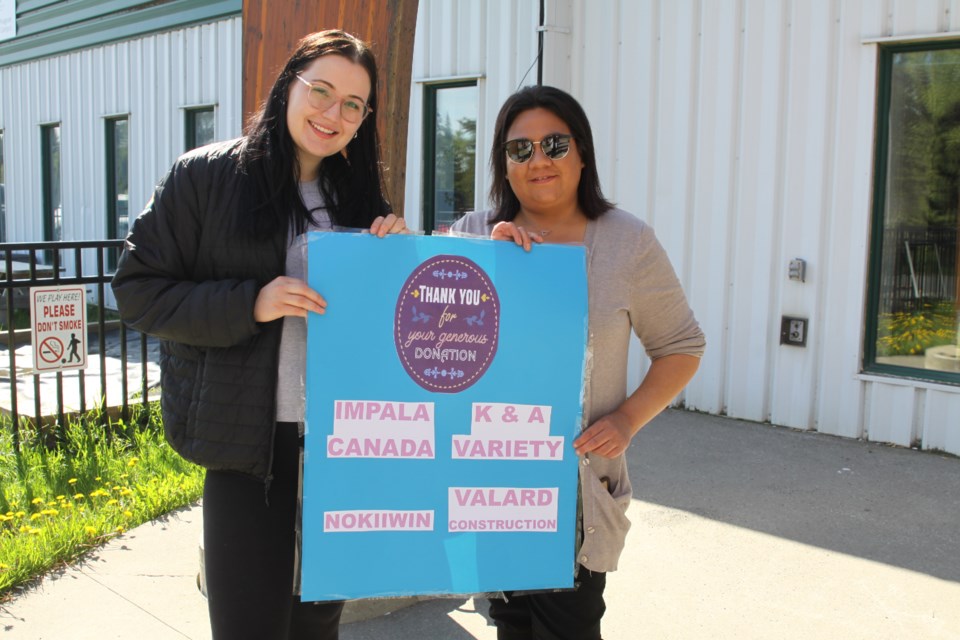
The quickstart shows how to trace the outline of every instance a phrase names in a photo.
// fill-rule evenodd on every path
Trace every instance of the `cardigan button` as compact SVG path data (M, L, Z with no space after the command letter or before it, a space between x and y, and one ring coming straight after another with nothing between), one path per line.
M595 527L591 526L587 528L587 533L591 533L589 534L595 533Z
M587 555L581 555L580 558L580 562L583 563L587 562L589 558L588 557Z
M582 463L584 466L588 466L590 463L590 459L585 457L582 462Z

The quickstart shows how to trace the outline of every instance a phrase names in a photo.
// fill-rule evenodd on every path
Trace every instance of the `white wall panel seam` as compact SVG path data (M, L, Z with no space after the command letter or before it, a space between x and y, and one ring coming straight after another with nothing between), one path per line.
M834 200L835 180L836 142L839 134L841 107L838 83L840 78L839 64L828 64L827 89L824 108L826 113L824 130L822 187L819 217L819 236L816 249L815 278L810 284L814 289L814 314L811 314L811 324L816 323L814 330L808 325L808 334L815 336L809 345L811 362L810 371L814 378L811 385L812 394L808 419L808 428L819 429L820 381L826 380L828 376L820 375L820 368L825 360L824 353L827 310L825 304L831 263L830 242L832 235L831 220L836 212L831 210L831 204ZM841 19L841 0L831 0L830 24L828 28L828 61L840 61L839 51L842 31L839 26Z
M652 56L650 61L652 85L649 98L648 151L650 158L648 166L646 206L642 216L652 227L656 229L656 189L659 165L657 161L660 142L659 128L656 124L660 121L659 96L662 83L663 14L662 7L662 0L654 0L654 15L652 21L655 25L655 37L651 47Z
M784 34L780 41L781 50L780 59L780 76L776 156L774 209L771 213L772 217L770 244L771 248L771 268L775 276L770 282L767 294L769 326L768 331L768 339L773 347L766 352L766 370L772 373L767 378L763 393L764 420L769 421L776 410L772 405L774 387L783 374L779 367L779 350L785 348L776 346L779 342L779 322L782 294L778 276L782 257L781 239L786 187L787 143L791 109L791 92L792 80L790 71L792 67L794 33L792 27L793 3L788 0L784 5L781 28Z
M929 438L926 423L926 410L927 390L920 388L914 388L913 403L914 410L910 433L910 447L922 447L924 442Z
M735 115L731 130L730 150L731 156L730 187L728 193L728 221L725 242L729 256L737 256L739 235L735 232L741 221L740 209L742 182L742 175L743 129L746 62L744 54L746 35L746 0L738 0L736 23L738 30L734 60L736 71L735 103L733 111ZM721 373L715 395L719 400L718 410L721 415L726 415L728 410L731 372L729 350L732 343L731 336L733 321L732 312L735 283L734 278L735 266L732 258L725 261L723 280L725 288L722 298L723 309L719 311L721 315L722 334L718 337L706 336L709 350L718 350L718 356L722 361L719 368Z
M610 154L613 156L606 180L608 185L604 190L605 194L613 194L612 198L617 199L618 190L617 169L620 161L621 151L620 139L617 133L623 130L623 117L625 110L620 105L622 93L620 87L622 83L622 58L624 50L622 37L618 29L610 36L616 39L616 44L611 48L610 63L612 67L610 77L616 80L610 85L607 106L607 120L615 124L608 132L609 141L604 150L595 149L595 155L599 152ZM620 2L615 2L612 8L613 18L611 22L615 25L621 25Z
M689 91L691 106L688 116L688 130L689 130L686 173L686 178L688 193L685 204L682 245L683 249L681 273L681 282L685 290L689 290L692 274L693 249L695 213L698 202L696 185L699 178L698 171L698 159L700 155L700 136L703 105L701 87L701 80L703 72L703 19L702 0L694 0L694 22L692 26L698 30L692 42L694 49L691 56L693 63Z

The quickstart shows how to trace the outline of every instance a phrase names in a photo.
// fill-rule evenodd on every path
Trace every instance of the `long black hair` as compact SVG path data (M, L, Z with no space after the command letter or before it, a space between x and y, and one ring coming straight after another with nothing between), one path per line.
M512 221L520 211L520 203L507 180L507 160L504 148L508 131L517 117L523 112L537 108L546 109L565 122L570 129L583 164L577 195L579 207L589 219L595 219L615 206L603 196L597 171L594 145L591 128L584 110L574 97L558 88L547 86L528 86L510 96L502 106L496 120L490 162L493 176L490 192L490 198L494 206L494 215L490 222Z
M338 55L362 66L370 76L371 90L367 103L374 114L365 118L346 148L346 155L337 153L323 159L318 170L318 181L332 224L360 228L368 227L375 217L388 214L390 207L385 196L379 141L375 118L377 111L377 67L373 53L365 42L343 31L327 30L307 35L301 40L277 77L266 101L250 121L240 159L240 170L249 175L247 207L240 214L240 228L252 237L272 237L280 230L302 233L312 219L300 196L298 183L300 170L296 147L287 126L287 110L291 86L300 72L321 56Z

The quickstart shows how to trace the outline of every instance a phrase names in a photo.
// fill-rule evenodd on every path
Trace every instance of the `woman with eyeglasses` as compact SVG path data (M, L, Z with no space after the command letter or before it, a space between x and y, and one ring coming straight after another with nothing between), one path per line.
M600 188L591 129L583 109L571 95L550 86L526 87L508 98L496 119L491 157L493 210L470 213L452 226L454 231L512 241L529 251L538 243L583 243L587 250L590 367L584 398L585 429L573 443L579 464L582 518L578 521L575 590L544 593L506 593L506 598L490 600L490 614L497 625L499 640L598 640L605 607L603 596L606 572L615 570L630 523L625 514L632 494L624 453L634 435L669 404L695 374L706 343L667 256L648 224L607 202ZM627 354L631 331L639 337L652 362L639 388L627 397Z
M305 283L305 232L340 227L365 228L377 236L406 231L403 220L391 213L383 189L379 143L373 114L377 105L377 68L368 45L343 31L324 31L302 38L275 81L268 97L243 138L194 150L179 158L131 229L112 284L121 316L131 327L161 338L162 410L167 439L182 456L207 468L203 500L205 575L213 639L262 638L337 639L342 603L302 603L295 593L296 530L300 457L303 431L306 315L324 313L327 301Z

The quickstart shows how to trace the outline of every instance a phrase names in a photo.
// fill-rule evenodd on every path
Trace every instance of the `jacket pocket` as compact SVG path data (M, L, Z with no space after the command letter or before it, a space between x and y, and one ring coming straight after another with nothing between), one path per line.
M620 471L615 477L599 476L593 465L580 465L583 507L583 543L578 561L592 570L601 571L610 571L615 570L631 524L626 514L632 495L629 480L622 465Z

